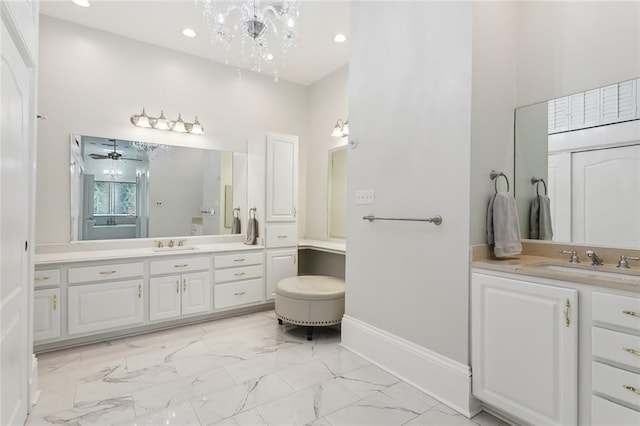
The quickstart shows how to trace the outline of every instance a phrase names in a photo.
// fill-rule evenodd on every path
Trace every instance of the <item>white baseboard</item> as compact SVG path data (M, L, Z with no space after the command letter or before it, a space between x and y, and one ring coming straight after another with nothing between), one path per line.
M36 405L39 400L41 393L38 383L38 361L36 356L32 353L31 368L29 382L29 390L30 406Z
M467 417L471 418L482 410L481 403L471 395L471 371L470 367L453 360L347 315L344 315L341 326L342 346L359 355Z

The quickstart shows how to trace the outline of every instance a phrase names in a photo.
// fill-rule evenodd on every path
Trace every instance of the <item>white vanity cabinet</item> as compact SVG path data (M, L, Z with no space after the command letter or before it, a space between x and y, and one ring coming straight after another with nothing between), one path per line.
M191 258L180 258L150 262L149 303L149 321L165 320L190 315L205 313L210 311L212 306L211 291L210 257L195 257Z
M298 136L274 134L268 134L249 139L249 167L250 173L248 191L249 205L257 207L257 216L264 224L261 233L265 240L266 254L266 289L263 296L266 300L272 300L274 287L280 279L297 275L297 244L298 236L296 219L297 215L298 180Z
M603 292L593 292L592 297L592 389L593 393L591 410L592 424L596 425L613 424L619 425L628 424L640 425L640 297L633 295L614 294Z
M472 276L471 306L472 363L473 369L473 394L485 403L525 423L552 425L577 425L578 321L577 291L573 289L539 284L523 280L474 272Z
M38 289L34 291L34 341L38 342L59 337L61 333L60 294L60 288L54 288L50 289Z
M265 292L265 300L273 300L275 296L274 293L278 282L283 279L289 277L298 275L298 264L297 260L298 254L297 248L293 249L274 250L268 250L266 256L267 269L269 272L267 276Z
M261 252L244 253L217 255L214 259L214 303L215 309L223 309L250 304L258 303L263 301L264 283L264 254Z
M68 332L70 336L99 331L122 328L144 323L144 272L143 261L128 263L108 263L90 266L72 267L68 268Z

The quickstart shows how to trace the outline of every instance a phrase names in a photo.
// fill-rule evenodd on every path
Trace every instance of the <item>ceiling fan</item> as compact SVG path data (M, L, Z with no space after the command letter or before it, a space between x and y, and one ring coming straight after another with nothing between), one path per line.
M93 159L99 160L103 159L120 160L120 159L124 160L143 161L139 159L123 157L122 153L117 152L117 141L114 139L107 139L112 143L113 147L113 151L106 154L102 154L92 153L88 155ZM104 144L104 145L111 146L111 145Z

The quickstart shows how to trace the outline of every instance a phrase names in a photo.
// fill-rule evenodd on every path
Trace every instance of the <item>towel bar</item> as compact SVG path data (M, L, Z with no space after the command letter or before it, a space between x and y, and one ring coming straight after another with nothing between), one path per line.
M439 226L442 222L442 217L438 215L434 216L430 218L396 218L376 217L372 215L363 216L363 220L367 220L370 222L377 220L400 221L428 222L432 223Z

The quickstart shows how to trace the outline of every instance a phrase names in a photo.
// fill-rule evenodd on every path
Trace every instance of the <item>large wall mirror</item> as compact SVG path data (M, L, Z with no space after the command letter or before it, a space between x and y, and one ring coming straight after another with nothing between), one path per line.
M247 177L247 154L162 145L98 137L71 135L71 240L101 240L110 239L175 237L197 235L217 235L243 232L246 221Z
M530 229L530 205L537 192L543 194L545 186L532 184L532 177L544 179L550 205L554 241L593 244L633 248L640 248L640 148L640 79L633 79L516 109L515 138L515 191L522 236L527 239Z
M347 147L343 146L329 151L329 157L328 162L329 166L328 175L328 237L336 239L346 239L346 217L347 195Z

